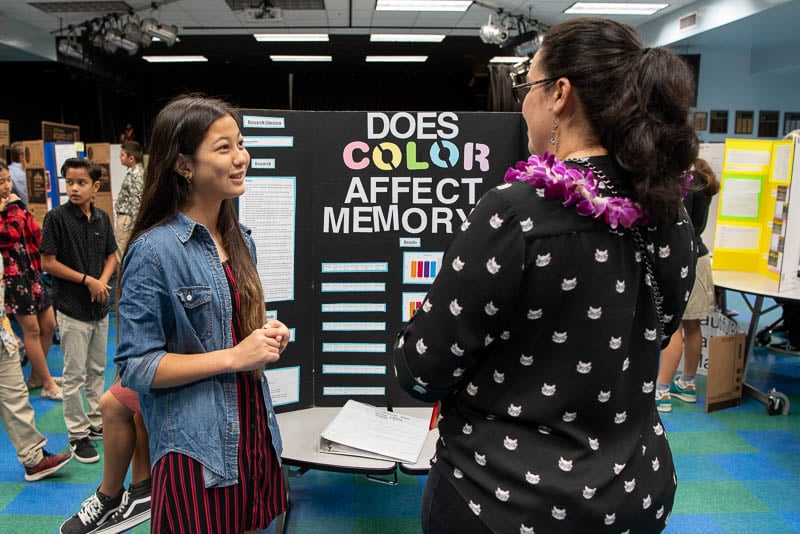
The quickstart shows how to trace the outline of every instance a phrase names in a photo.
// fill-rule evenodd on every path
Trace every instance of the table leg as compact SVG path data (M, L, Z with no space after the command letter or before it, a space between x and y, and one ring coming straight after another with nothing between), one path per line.
M751 305L746 293L740 292L745 302L751 311L751 318L746 336L745 366L743 378L746 380L749 361L753 350L761 316L778 307L778 303L763 310L764 295L754 295L754 301ZM743 392L766 406L770 403L770 395L743 381ZM788 415L788 403L785 403L785 409L780 412L784 415Z

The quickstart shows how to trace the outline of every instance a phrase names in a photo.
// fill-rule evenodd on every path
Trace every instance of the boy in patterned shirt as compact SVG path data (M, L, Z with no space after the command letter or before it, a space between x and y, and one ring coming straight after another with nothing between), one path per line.
M128 242L135 218L138 212L143 188L143 175L144 171L142 163L143 149L137 141L127 141L121 144L120 161L127 169L115 206L116 219L115 234L117 245L117 259L120 265Z
M53 277L53 296L61 338L61 347L64 358L63 411L71 448L76 459L83 463L99 462L99 455L89 439L102 439L102 422L99 401L104 389L106 360L110 280L116 269L116 243L108 214L92 204L93 195L99 190L101 172L98 166L84 158L68 158L61 168L70 201L46 213L43 225L43 236L40 248L43 268ZM84 390L89 412L84 410L81 388Z

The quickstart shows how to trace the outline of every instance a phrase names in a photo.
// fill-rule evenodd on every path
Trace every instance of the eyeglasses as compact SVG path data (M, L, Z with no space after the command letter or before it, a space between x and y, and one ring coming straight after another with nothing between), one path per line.
M546 78L530 82L526 82L512 85L512 91L514 98L517 103L521 104L528 93L532 88L540 84L551 83L557 80L557 77L552 77L550 78Z

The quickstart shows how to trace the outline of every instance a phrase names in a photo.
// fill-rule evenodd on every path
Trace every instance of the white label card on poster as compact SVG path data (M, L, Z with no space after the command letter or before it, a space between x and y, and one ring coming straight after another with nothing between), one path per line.
M725 249L758 250L761 230L759 227L747 227L718 224L717 229L716 248Z
M722 193L722 210L721 215L728 217L737 217L754 219L758 217L759 209L758 203L752 200L758 197L761 191L761 180L727 178L725 181L725 187Z
M258 271L264 291L265 301L273 302L294 300L294 275L296 220L296 185L294 177L249 177L245 180L247 193L239 198L239 212L241 222L252 230L252 236L255 241L258 257Z
M268 369L264 371L264 375L267 380L274 407L288 404L300 402L300 367L297 366L275 369Z

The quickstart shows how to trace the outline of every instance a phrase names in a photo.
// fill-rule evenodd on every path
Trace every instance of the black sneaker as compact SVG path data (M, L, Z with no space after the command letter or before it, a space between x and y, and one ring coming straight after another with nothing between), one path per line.
M80 462L88 464L98 462L100 457L93 444L90 442L88 437L70 441L69 446L75 459Z
M116 534L124 532L150 519L151 515L151 511L150 506L151 496L149 491L143 494L137 496L127 489L123 494L121 504L112 516L106 521L96 530L92 534Z
M36 465L29 467L25 467L25 473L24 477L26 481L36 481L50 476L65 466L72 458L72 452L67 452L56 455L52 454L43 449L43 458Z
M59 530L59 534L88 534L94 532L110 518L119 507L122 500L122 495L112 498L104 495L97 491L82 503L82 507L80 511L71 517L62 524Z
M88 438L92 441L102 441L103 437L103 427L97 428L90 425Z

